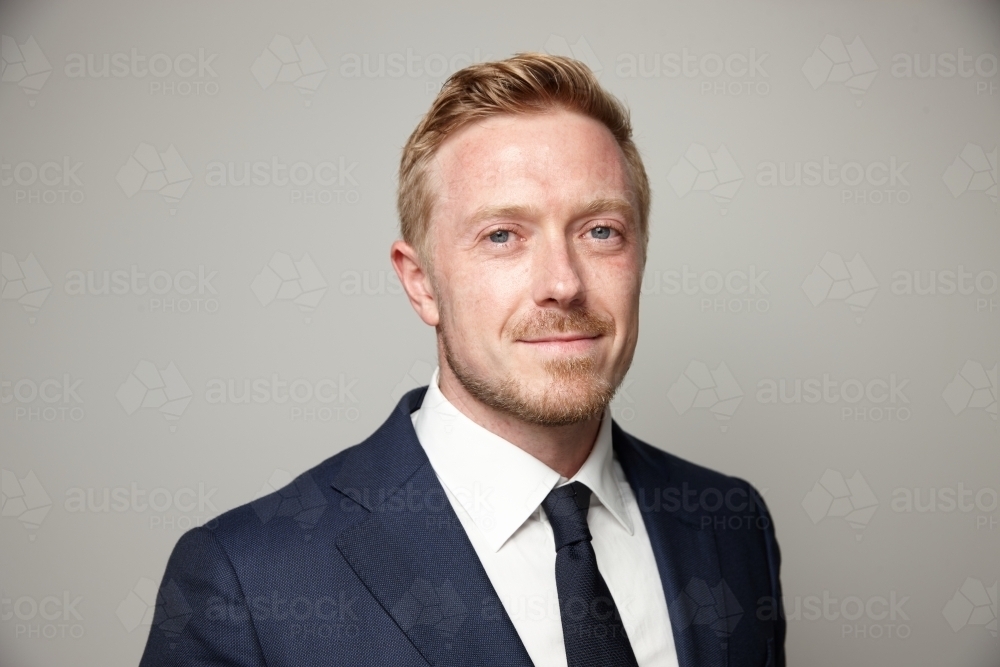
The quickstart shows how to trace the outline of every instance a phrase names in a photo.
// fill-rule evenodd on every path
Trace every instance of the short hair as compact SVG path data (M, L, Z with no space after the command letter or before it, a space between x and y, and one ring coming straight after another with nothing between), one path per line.
M623 155L633 205L636 207L643 261L646 255L650 194L648 179L640 154L633 141L629 111L625 105L601 87L595 76L585 64L572 58L536 53L520 53L506 60L473 64L454 73L445 82L432 105L410 136L403 149L399 172L397 203L402 238L414 248L426 264L431 260L428 229L435 199L427 178L427 167L438 149L449 136L470 123L497 115L540 113L561 109L579 113L603 124L613 135Z

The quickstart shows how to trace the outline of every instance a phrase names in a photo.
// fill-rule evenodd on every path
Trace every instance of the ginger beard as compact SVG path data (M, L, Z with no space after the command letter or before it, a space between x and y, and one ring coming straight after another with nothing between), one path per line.
M545 426L563 426L594 418L600 418L616 392L625 372L611 382L600 370L595 353L561 356L546 359L540 364L548 377L544 387L534 390L526 383L511 374L491 375L479 371L459 358L450 339L443 307L437 331L441 338L446 362L464 388L475 398L491 408L509 414L522 421ZM551 334L569 332L613 337L616 329L613 318L603 318L586 309L576 309L565 313L551 310L536 311L534 315L516 323L504 335L512 343L527 338L539 338Z

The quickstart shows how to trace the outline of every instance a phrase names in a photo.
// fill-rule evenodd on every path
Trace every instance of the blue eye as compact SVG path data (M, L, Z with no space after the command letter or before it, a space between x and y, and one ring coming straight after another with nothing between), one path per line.
M496 243L505 243L509 240L510 232L509 230L496 230L489 235L490 240Z
M599 227L594 227L591 231L593 237L600 239L606 239L610 237L611 228L609 227L597 226Z

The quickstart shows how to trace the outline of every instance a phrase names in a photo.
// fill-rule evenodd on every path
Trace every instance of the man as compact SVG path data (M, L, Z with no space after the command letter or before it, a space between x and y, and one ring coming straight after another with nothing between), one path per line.
M631 364L638 334L639 297L648 237L649 187L625 110L577 60L524 53L508 60L470 66L452 76L403 149L398 201L403 239L392 244L391 260L416 313L437 331L439 365L429 385L405 394L391 416L371 437L318 465L285 488L184 535L169 560L143 665L524 665L755 666L784 664L778 548L766 507L748 483L691 464L635 439L612 422L608 405Z

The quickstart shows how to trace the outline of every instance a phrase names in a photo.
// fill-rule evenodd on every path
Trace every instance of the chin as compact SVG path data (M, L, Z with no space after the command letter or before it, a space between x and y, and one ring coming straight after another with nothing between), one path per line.
M546 426L563 426L601 417L613 397L616 386L602 373L595 370L596 364L592 357L569 357L549 361L519 373L516 369L502 377L495 376L488 379L457 375L468 391L479 400L493 408L511 415L524 422Z
M545 391L532 393L522 397L514 414L524 421L547 426L563 426L601 417L614 393L609 383L580 385L576 383L558 383Z

